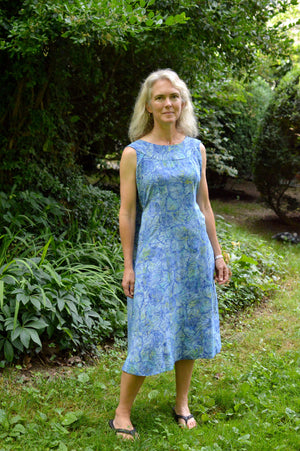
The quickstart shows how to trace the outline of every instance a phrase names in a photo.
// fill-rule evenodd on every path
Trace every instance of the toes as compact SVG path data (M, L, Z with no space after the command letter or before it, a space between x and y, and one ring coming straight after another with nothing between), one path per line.
M187 424L187 428L190 429L192 429L196 427L197 425L196 421L194 420L196 419L190 419Z
M187 425L185 421L184 420L179 418L178 421L178 422L179 427L186 427Z

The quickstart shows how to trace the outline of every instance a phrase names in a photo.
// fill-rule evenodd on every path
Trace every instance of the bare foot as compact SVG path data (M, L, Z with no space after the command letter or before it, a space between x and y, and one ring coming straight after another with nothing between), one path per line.
M188 429L192 429L196 427L197 423L194 417L192 416L188 407L183 408L175 407L177 408L173 409L174 415L176 420L181 427L185 427ZM181 416L186 418L180 418Z
M117 436L121 437L122 439L129 440L133 440L138 437L138 435L130 420L130 419L122 417L116 414L114 420L110 420L110 427L115 430ZM123 431L129 431L127 432L121 432Z

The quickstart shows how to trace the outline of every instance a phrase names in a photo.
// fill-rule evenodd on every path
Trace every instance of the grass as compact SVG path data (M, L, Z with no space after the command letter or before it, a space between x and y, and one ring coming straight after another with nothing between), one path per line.
M157 450L178 451L243 450L256 451L279 450L295 451L300 449L299 382L299 308L300 290L298 269L300 265L300 248L275 242L270 240L268 244L289 261L289 274L281 288L271 300L231 318L222 324L223 351L213 360L196 362L190 394L190 406L200 426L192 431L178 429L171 415L175 392L173 371L147 378L136 401L132 415L133 422L139 430L140 440L133 443L121 442L108 427L108 419L112 417L118 399L120 370L125 354L122 344L102 351L98 363L91 367L37 369L29 373L20 368L5 369L0 377L1 396L0 407L0 450L15 451L74 450L78 451ZM255 235L250 235L243 227L235 227L235 233L248 234L250 240L255 240Z

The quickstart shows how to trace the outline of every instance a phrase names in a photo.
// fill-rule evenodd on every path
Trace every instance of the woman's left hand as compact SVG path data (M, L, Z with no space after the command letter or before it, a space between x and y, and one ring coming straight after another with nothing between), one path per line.
M215 278L216 282L220 285L227 283L229 280L230 273L229 269L226 264L223 258L220 258L215 261Z

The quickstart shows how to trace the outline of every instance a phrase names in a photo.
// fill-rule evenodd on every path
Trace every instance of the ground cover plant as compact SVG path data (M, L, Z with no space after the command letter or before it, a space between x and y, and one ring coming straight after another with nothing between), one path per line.
M281 290L274 294L271 299L258 306L246 309L222 322L222 352L212 361L197 361L193 377L191 395L191 408L199 423L199 427L192 431L181 430L175 423L171 414L175 391L173 371L146 379L133 411L133 422L139 428L140 440L133 443L122 443L108 427L108 419L112 417L118 397L121 364L125 357L124 340L118 340L114 347L101 348L98 363L89 367L82 367L82 363L73 368L38 368L30 373L19 367L3 370L0 380L2 391L0 406L0 450L39 450L43 449L72 450L166 450L170 451L251 450L298 450L300 445L299 432L299 351L297 345L299 337L299 302L300 292L298 268L300 263L300 247L265 239L268 246L289 262L289 271L281 285ZM240 227L232 226L235 236L247 235L251 246L259 238Z
M8 195L1 193L1 207L3 214L0 221L1 226L0 271L0 336L1 366L27 355L39 353L50 346L60 352L64 350L76 351L95 350L95 344L114 334L117 338L125 335L125 306L121 288L121 267L122 263L120 243L116 236L119 199L110 192L104 193L91 187L87 190L90 198L83 203L88 214L83 218L56 201L34 192L24 192Z
M0 203L3 214L0 220L1 229L0 266L0 363L2 367L12 362L18 362L26 357L31 359L38 355L47 359L50 353L52 359L63 352L67 355L79 352L86 355L97 355L97 345L109 339L124 338L126 334L126 300L121 289L123 262L117 222L119 200L116 194L87 185L80 187L78 180L68 205L38 193L29 191L7 194L1 193ZM221 316L235 313L254 303L258 302L275 290L285 270L282 257L276 254L264 239L249 240L247 235L233 229L229 222L218 216L217 226L225 257L232 270L233 275L229 284L224 287L218 287L219 303Z

